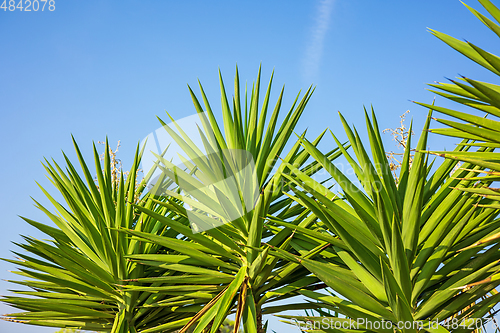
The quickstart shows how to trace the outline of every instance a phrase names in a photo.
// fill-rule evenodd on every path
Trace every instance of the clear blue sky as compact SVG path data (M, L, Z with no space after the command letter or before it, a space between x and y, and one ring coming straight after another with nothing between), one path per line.
M91 159L91 143L109 136L110 142L122 141L120 156L128 168L136 143L159 126L156 115L164 117L166 109L177 119L194 113L186 84L196 87L197 79L201 80L215 109L219 102L217 70L221 69L227 85L232 84L235 64L239 65L241 81L253 82L261 62L265 80L275 68L275 92L286 82L284 106L289 107L299 89L305 89L313 82L317 87L298 129L309 128L311 136L328 127L345 139L336 114L339 110L360 129L364 126L363 105L374 104L381 128L397 127L400 114L410 109L417 130L421 129L427 111L412 104L409 100L431 102L434 95L425 90L425 83L461 74L489 81L493 78L425 31L428 27L472 41L494 53L500 53L498 41L458 0L385 1L351 0L304 1L70 1L56 0L56 11L20 12L0 11L0 120L1 156L0 171L2 187L0 205L1 216L0 257L11 258L12 241L21 241L19 234L39 236L37 232L22 221L17 214L47 223L47 218L33 206L30 196L47 203L34 180L52 191L40 162L45 156L62 162L61 149L74 158L70 135L74 135L87 157ZM55 330L0 322L0 332L51 332ZM437 150L453 148L454 141L432 135L429 146ZM13 279L13 265L0 262L0 279ZM2 281L0 295L15 286ZM273 321L271 327L280 332L287 330ZM468 4L479 9L478 1L470 0ZM1 304L0 313L13 311ZM387 148L394 149L391 140L387 137ZM324 148L333 145L333 140L329 139Z

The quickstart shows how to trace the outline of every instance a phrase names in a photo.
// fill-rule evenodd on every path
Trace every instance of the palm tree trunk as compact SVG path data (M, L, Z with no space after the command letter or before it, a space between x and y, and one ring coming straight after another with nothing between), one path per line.
M257 313L257 333L265 333L265 332L262 321L262 311L259 309Z

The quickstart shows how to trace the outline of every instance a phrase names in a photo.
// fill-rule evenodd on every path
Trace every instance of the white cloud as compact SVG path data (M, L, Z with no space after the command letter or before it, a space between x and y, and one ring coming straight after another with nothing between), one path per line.
M303 71L304 79L310 83L316 79L318 73L323 52L324 40L330 24L332 11L335 0L320 0L315 13L314 24L311 30L309 39L303 61Z

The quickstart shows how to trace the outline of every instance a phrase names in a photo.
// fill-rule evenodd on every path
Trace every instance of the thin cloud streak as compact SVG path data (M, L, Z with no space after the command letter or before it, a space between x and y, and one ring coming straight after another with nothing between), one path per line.
M303 73L304 79L310 83L317 78L318 73L323 52L324 40L330 24L333 7L335 0L321 0L318 5L316 12L314 25L311 30L310 39L308 43L303 61Z

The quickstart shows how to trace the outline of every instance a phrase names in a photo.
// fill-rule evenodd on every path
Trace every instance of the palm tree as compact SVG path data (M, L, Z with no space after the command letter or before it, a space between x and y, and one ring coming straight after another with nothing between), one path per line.
M324 307L319 312L322 316L282 317L302 321L304 328L313 329L317 332L329 332L333 329L383 332L396 331L415 332L421 329L433 332L443 330L466 332L474 330L493 316L489 312L500 299L494 288L500 283L491 277L500 269L500 241L481 242L487 234L500 232L499 210L485 205L486 200L465 189L484 190L492 181L477 182L468 178L483 170L483 166L467 163L454 171L457 161L446 160L434 170L425 151L430 119L430 113L416 148L416 152L410 167L411 136L408 137L398 184L392 174L382 141L375 116L372 110L372 118L366 117L371 155L362 143L355 128L351 128L340 116L355 156L348 153L333 135L361 185L357 185L342 172L305 138L300 138L304 148L335 180L343 191L338 194L325 187L290 164L284 174L293 189L295 203L308 211L315 222L308 228L293 225L284 219L269 217L271 223L294 231L302 250L323 247L323 251L314 258L305 257L298 251L284 251L275 247L273 253L302 265L330 287L331 295L309 290L298 291ZM470 149L465 139L451 154L460 154ZM480 151L487 155L492 149L484 146ZM432 326L441 323L441 328Z
M204 110L195 94L190 90L199 117L199 125L203 151L180 126L163 124L165 129L183 150L185 154L182 168L159 156L159 165L168 181L174 181L179 187L175 190L169 190L164 185L160 194L184 203L180 204L167 200L154 202L185 218L181 223L145 207L137 207L139 211L163 223L183 235L188 241L184 242L182 248L173 243L169 244L167 238L137 231L125 231L138 239L162 245L192 258L196 257L197 261L188 262L174 268L185 273L230 277L231 282L223 285L222 290L196 313L180 332L184 332L196 324L195 333L204 330L215 332L230 313L236 313L235 326L236 333L241 323L246 332L265 332L266 326L262 319L262 314L270 314L290 309L316 308L307 302L277 306L265 306L268 302L287 298L298 295L295 291L301 288L312 289L324 287L318 278L308 276L309 272L301 266L269 255L268 244L286 250L292 246L292 230L277 231L275 227L263 228L267 214L274 214L282 218L295 217L294 223L306 228L314 221L302 213L304 209L297 207L291 210L292 199L283 192L284 179L280 171L284 165L292 164L308 175L312 175L320 169L318 162L306 163L309 156L297 140L285 155L285 149L312 93L311 87L299 100L299 94L282 122L281 126L277 126L283 97L283 88L268 120L268 111L271 89L272 75L262 103L260 105L260 71L247 100L247 92L242 99L237 69L234 85L234 96L230 102L221 75L220 82L222 103L223 127L218 124L201 85ZM159 267L170 267L166 258L136 255L134 259ZM304 253L305 257L312 257L322 250L321 245ZM340 155L339 148L325 154L330 161ZM149 286L139 287L133 286L133 290L148 290ZM323 136L324 132L311 143L317 145ZM207 283L214 284L219 282L207 279ZM221 180L232 178L230 184ZM158 330L165 328L159 325Z
M14 290L15 296L4 296L2 302L24 311L7 315L2 319L34 325L69 328L107 332L137 332L171 321L181 321L189 315L176 313L167 307L155 307L166 295L157 293L160 289L170 295L178 294L182 300L190 296L174 283L180 278L158 279L151 285L158 290L145 292L127 289L124 285L135 285L138 278L149 279L158 276L159 272L129 259L135 255L154 255L162 250L162 245L142 242L130 238L116 229L122 228L175 239L179 234L148 215L140 213L137 209L142 208L175 219L175 215L166 208L148 199L150 194L144 192L145 186L153 173L154 169L140 182L136 182L142 151L137 148L134 162L127 175L115 166L113 153L106 142L103 170L97 150L94 144L94 161L97 175L95 180L75 141L73 140L82 171L78 172L65 154L66 168L62 168L55 162L45 161L45 168L52 182L66 203L57 202L45 189L41 188L57 211L53 213L35 200L36 204L57 227L53 227L23 217L24 220L48 236L51 240L40 240L23 235L25 243L16 244L26 252L14 252L18 258L14 260L5 259L21 268L15 273L28 279L10 282L29 287L32 291ZM214 286L207 286L198 290L209 298L218 289Z

